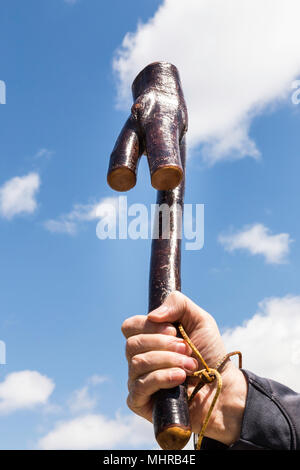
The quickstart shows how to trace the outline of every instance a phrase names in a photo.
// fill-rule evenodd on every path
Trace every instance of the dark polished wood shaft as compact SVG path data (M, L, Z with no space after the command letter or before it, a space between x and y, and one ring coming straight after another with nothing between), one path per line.
M153 310L162 304L168 294L175 290L181 290L181 231L184 202L184 189L185 181L184 177L178 187L172 190L157 192L157 205L161 207L165 204L170 207L169 230L168 234L169 238L163 238L166 229L163 225L163 217L156 217L158 226L154 231L159 237L152 240L149 287L149 311ZM187 397L186 384L171 389L161 390L154 395L153 414L153 422L156 439L162 448L166 450L175 450L182 449L187 443L191 434ZM185 166L185 136L180 143L181 162L184 170Z
M157 219L156 229L152 242L149 287L149 312L162 304L168 294L175 290L181 290L181 230L184 200L185 139L188 123L187 111L178 71L174 65L163 62L155 62L144 68L135 79L132 86L132 92L134 100L130 115L122 130L111 155L107 179L110 186L117 191L127 191L135 185L139 159L144 152L147 156L149 166L152 186L158 189L157 198L157 205L169 209L169 218L165 227L164 211ZM191 431L185 384L170 390L161 390L154 395L153 420L156 439L164 450L182 449L190 439Z

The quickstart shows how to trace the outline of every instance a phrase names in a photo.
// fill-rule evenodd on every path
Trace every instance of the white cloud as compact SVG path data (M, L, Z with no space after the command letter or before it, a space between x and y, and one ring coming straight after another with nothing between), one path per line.
M57 423L53 430L39 440L38 447L45 450L81 449L85 450L94 449L108 449L119 448L125 445L125 448L139 446L144 444L151 448L155 443L153 432L153 427L150 423L139 417L134 415L128 415L124 416L117 414L112 420L100 414L88 414L70 420Z
M298 20L300 13L300 4L298 0L208 0L165 0L152 18L144 24L140 23L135 33L128 33L123 40L122 46L115 55L114 68L119 79L118 94L118 103L127 109L131 100L130 92L132 80L140 70L153 61L169 61L178 67L181 77L189 111L189 125L188 142L194 147L202 143L202 157L211 164L225 158L241 158L248 155L258 159L260 153L249 134L249 129L253 118L269 105L291 95L291 83L300 71L300 31Z
M97 374L94 374L86 380L86 385L80 389L73 392L70 398L67 402L67 408L73 415L76 414L79 416L73 416L55 423L52 430L38 440L37 447L41 449L93 449L134 448L145 445L145 448L153 448L155 441L152 424L137 416L132 413L124 415L118 412L112 418L92 411L96 406L99 398L92 389L101 383L108 381L108 378Z
M28 173L30 174L20 177L14 177L3 184L0 188L0 215L5 218L10 219L17 215L27 213L33 213L37 208L36 195L39 189L41 183L39 175L36 173Z
M0 382L0 414L6 414L23 409L31 409L39 405L47 405L48 399L53 391L55 386L52 380L36 371L26 370L23 371L10 373L5 378L3 382Z
M90 411L95 408L98 402L97 395L93 393L91 389L96 386L103 383L108 381L108 377L97 375L99 374L95 374L90 377L86 380L87 385L79 389L74 391L68 401L69 410L73 413L80 413Z
M99 202L91 204L75 204L70 212L61 216L57 219L51 219L44 222L44 227L49 231L55 233L63 233L71 235L75 235L76 234L81 223L100 219L108 216L113 208L115 213L111 215L116 215L118 210L118 205L119 197L108 197L100 200Z
M34 158L38 159L42 158L44 159L48 159L52 156L54 152L46 148L42 148L38 150L34 157Z
M94 374L86 380L86 385L79 389L74 391L68 401L69 410L73 413L80 413L90 411L95 408L98 402L98 397L91 389L98 385L108 381L109 380L106 376L102 376L98 374Z
M288 296L281 298L272 298L266 299L259 303L259 310L252 318L245 322L243 326L239 326L232 329L227 329L222 336L228 351L240 349L243 354L243 367L253 372L258 375L272 379L284 384L296 391L300 393L300 377L299 373L300 357L300 296Z
M87 383L90 385L97 385L108 381L109 380L108 377L99 375L97 374L95 374L93 375L87 379Z
M63 217L61 220L57 220L51 219L44 222L44 227L49 231L53 233L63 233L71 235L75 235L77 232L77 225L73 222L66 220Z
M267 227L261 224L257 224L245 227L240 231L225 235L220 235L218 239L220 243L224 246L227 251L231 252L240 249L245 250L254 255L263 255L267 263L274 264L284 263L289 252L290 246L292 241L288 233L281 233L276 235L272 235Z
M77 413L93 409L96 405L97 401L96 397L91 397L90 395L88 386L86 386L82 388L74 391L69 401L68 400L69 407L72 413Z

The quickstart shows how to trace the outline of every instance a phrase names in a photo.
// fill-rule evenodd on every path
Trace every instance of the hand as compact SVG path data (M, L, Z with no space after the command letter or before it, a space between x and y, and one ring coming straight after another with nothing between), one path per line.
M213 317L198 306L180 292L173 292L167 298L162 306L145 316L137 316L126 319L122 326L122 332L127 339L126 354L129 366L128 395L127 404L131 410L152 422L152 396L158 389L175 387L188 379L188 393L190 394L196 382L191 376L192 372L204 368L195 358L191 357L192 352L187 344L181 339L176 337L176 330L172 323L176 321L181 323L194 344L200 352L209 366L213 368L226 354L226 350L216 323ZM247 384L244 375L229 359L224 366L222 372L223 387L206 430L206 436L212 438L229 445L238 440L247 394ZM190 406L190 414L192 429L195 434L199 432L211 402L216 387L214 383L205 386L198 392Z

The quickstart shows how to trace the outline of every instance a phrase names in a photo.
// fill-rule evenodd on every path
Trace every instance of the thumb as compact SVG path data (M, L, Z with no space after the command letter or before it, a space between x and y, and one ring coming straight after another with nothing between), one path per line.
M206 317L211 316L179 291L175 291L170 293L161 306L149 313L148 316L149 320L155 322L181 322L185 325L198 325L204 321Z

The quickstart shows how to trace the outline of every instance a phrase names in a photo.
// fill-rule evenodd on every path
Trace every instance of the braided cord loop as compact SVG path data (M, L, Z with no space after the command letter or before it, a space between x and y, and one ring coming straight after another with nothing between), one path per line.
M192 376L198 378L198 382L192 392L188 399L188 403L190 404L198 392L204 385L214 383L212 382L217 381L217 388L214 396L204 420L199 434L198 435L195 445L196 450L200 450L203 438L209 421L214 408L222 389L222 379L220 371L227 360L234 355L239 355L239 368L242 368L242 355L240 351L234 351L227 354L216 364L215 368L210 368L197 348L193 343L183 328L182 324L178 323L177 326L180 333L190 347L197 358L203 365L203 369L200 370L193 373Z

